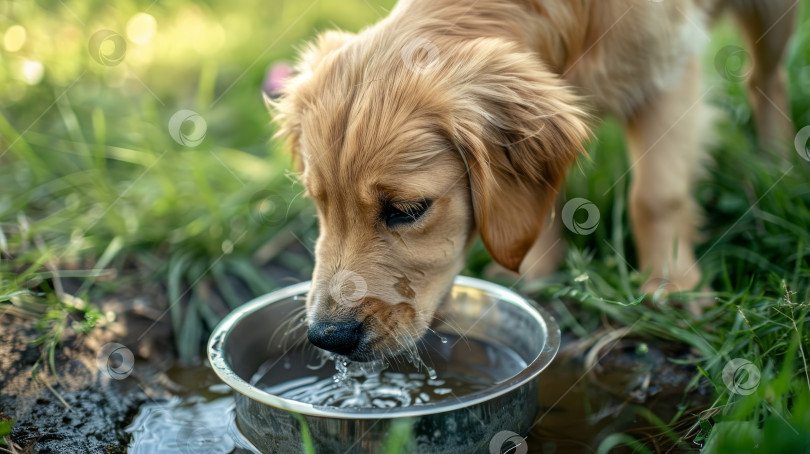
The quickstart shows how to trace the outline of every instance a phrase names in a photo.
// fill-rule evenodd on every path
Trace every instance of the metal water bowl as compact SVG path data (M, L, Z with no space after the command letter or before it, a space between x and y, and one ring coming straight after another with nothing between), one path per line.
M270 394L250 384L251 378L262 364L294 353L273 338L293 312L301 309L311 283L303 282L257 298L229 314L216 328L209 341L208 354L212 367L221 379L236 391L236 417L239 430L262 453L304 453L304 433L308 432L316 453L384 453L385 442L396 419L409 418L413 425L409 452L453 454L498 453L520 440L513 434L526 435L536 418L540 374L554 358L560 346L560 332L555 320L545 311L516 293L496 284L459 275L455 281L449 300L441 307L442 317L432 328L439 333L465 333L466 338L499 344L513 350L528 366L484 390L462 396L406 407L383 409L347 409L307 404ZM315 347L303 341L294 354L313 352ZM305 326L299 326L300 332L291 334L300 338L305 336ZM452 348L464 348L463 342Z

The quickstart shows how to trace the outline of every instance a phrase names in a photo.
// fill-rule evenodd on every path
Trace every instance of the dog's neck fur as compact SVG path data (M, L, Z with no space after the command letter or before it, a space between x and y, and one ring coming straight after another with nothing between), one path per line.
M400 26L409 27L420 26L413 18L432 18L442 22L445 26L432 29L425 27L425 31L436 37L471 39L486 37L503 38L523 46L524 50L538 53L542 60L554 71L561 74L585 48L589 33L587 24L574 23L576 17L581 17L583 9L591 7L582 1L556 2L550 7L544 6L542 1L524 1L504 2L488 0L468 1L438 0L404 0L399 2L387 20L398 22Z
M418 29L425 39L435 43L441 52L441 43L451 40L470 40L483 37L495 37L511 41L524 50L536 54L546 67L591 99L594 110L611 112L622 117L630 116L636 108L678 75L684 61L700 49L707 36L704 30L710 17L725 0L687 0L656 2L645 0L572 0L568 1L516 0L509 2L490 0L402 0L382 23L390 34L391 29L408 30ZM632 33L622 32L629 27L635 27ZM662 13L668 20L660 20Z

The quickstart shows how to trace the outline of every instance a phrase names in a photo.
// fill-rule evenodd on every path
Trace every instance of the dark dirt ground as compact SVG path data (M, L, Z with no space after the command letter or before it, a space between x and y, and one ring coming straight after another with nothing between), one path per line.
M35 341L42 334L34 320L6 314L0 316L0 419L14 419L15 423L10 438L20 452L45 454L56 453L125 453L131 435L124 431L146 399L166 399L177 387L161 373L174 362L171 333L168 317L158 319L154 306L161 303L152 296L110 298L102 304L102 312L112 311L117 314L115 323L103 323L88 334L77 334L67 321L62 344L56 348L54 357L55 371L51 370L47 356ZM133 352L135 362L126 377L118 379L99 370L97 355L106 343L121 343ZM148 336L140 340L138 333L148 332Z
M82 454L125 453L132 435L125 431L144 402L164 400L197 387L198 383L184 383L183 370L195 370L199 365L178 364L168 309L169 304L160 286L148 288L123 287L97 304L103 314L114 314L114 322L102 321L88 335L74 332L70 320L66 321L61 345L55 350L54 361L57 371L51 371L42 349L35 341L44 333L37 328L36 320L0 312L0 420L15 420L10 440L17 452L42 454L61 453ZM132 352L135 362L128 375L119 380L99 371L97 356L104 345L111 342L120 343ZM300 280L297 273L274 266L269 270L286 279ZM82 282L65 278L61 283L68 294L78 289Z
M4 317L0 324L0 418L16 420L10 439L24 452L48 454L53 453L124 453L128 436L123 430L146 398L142 390L127 380L119 382L99 373L96 363L96 352L104 343L104 335L94 333L88 336L68 335L65 342L55 353L56 371L51 371L41 359L40 348L32 344L38 334L31 321ZM36 364L36 380L31 374Z

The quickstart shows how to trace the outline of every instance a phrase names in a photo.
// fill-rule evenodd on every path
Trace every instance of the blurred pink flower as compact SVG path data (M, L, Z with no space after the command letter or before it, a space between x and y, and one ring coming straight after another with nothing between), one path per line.
M287 62L277 62L269 67L263 85L263 90L268 96L273 97L278 96L285 83L292 76L292 68Z

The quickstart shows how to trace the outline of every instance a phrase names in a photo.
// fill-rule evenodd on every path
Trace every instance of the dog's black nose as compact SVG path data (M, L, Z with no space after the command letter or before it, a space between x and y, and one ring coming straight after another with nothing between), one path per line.
M351 353L358 347L363 335L363 322L349 321L347 322L316 322L309 326L308 331L308 338L311 343L320 348L342 355L347 355Z

